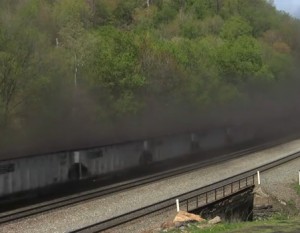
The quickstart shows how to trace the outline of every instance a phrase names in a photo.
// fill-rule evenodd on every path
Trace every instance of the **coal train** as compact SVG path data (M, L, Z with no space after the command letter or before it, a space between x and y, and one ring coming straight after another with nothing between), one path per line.
M154 164L182 157L186 157L197 152L200 156L207 151L241 143L251 140L255 137L255 131L252 127L234 126L231 127L219 128L210 129L200 133L186 133L175 135L171 135L110 145L106 145L96 148L55 153L37 156L27 156L15 159L5 158L1 158L0 165L0 200L11 196L49 187L60 184L66 184L73 181L90 179L120 172L147 165Z

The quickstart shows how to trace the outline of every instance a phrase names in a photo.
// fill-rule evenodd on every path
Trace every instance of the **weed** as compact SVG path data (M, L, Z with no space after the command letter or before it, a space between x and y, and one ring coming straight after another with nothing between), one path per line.
M280 221L287 220L289 219L289 215L287 213L283 213L279 212L280 213L276 213L268 220L273 221L271 220Z
M298 183L294 183L292 186L293 188L300 197L300 185Z
M288 207L293 208L297 207L296 206L296 205L295 201L291 199L292 200L287 201L287 203Z

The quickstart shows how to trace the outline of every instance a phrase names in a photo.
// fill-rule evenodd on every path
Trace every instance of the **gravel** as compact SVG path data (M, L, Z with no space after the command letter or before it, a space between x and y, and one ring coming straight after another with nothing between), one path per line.
M300 209L300 199L295 190L294 189L293 185L298 184L299 180L300 158L284 164L274 169L265 172L261 174L261 185L264 191L280 200L286 202L284 203L294 202L297 208Z
M1 226L0 232L11 233L19 233L67 232L101 221L108 219L163 200L213 183L275 160L296 152L300 150L300 140L294 140L294 141L243 157L225 162L217 165L210 166L179 176L170 178L154 183L101 198L93 200L80 204L56 210L39 215L23 219L10 223ZM262 184L267 183L271 189L279 178L284 182L288 182L293 176L298 177L298 171L300 167L300 159L289 164L293 165L288 174L285 170L283 176L277 176L279 174L264 176L270 172L262 173ZM157 228L165 220L158 216L157 220L150 220L146 223L140 220L146 229L153 228ZM123 232L141 232L145 229L135 227L129 231L123 229Z

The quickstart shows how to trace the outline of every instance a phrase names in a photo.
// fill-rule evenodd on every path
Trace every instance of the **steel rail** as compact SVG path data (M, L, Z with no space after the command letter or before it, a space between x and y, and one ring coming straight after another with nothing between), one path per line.
M102 188L73 195L57 199L32 206L27 207L3 213L0 213L0 224L17 220L23 218L54 210L60 208L77 204L93 199L98 198L114 193L119 192L137 187L151 183L168 178L188 173L201 168L212 165L217 164L243 156L281 144L287 141L286 139L268 143L257 146L249 148L232 153L226 154L222 156L208 160L195 163L191 165L187 165L179 168L140 178L107 187Z
M72 231L74 233L83 233L98 232L113 228L137 219L171 207L173 206L175 209L175 200L178 199L188 204L190 199L196 198L202 195L206 194L206 203L207 201L207 194L210 192L215 191L215 196L216 198L218 188L224 190L225 186L231 185L231 191L232 189L232 184L237 183L238 185L238 192L247 189L255 184L254 178L257 172L258 171L263 172L268 170L279 166L283 164L291 161L300 157L300 151L297 152L285 157L250 170L228 178L222 180L216 183L185 193L181 195L175 196L163 201L129 212L91 225ZM241 181L246 180L246 185L243 187L241 187ZM250 177L252 182L250 183L247 182ZM234 194L232 191L230 195ZM226 197L225 194L222 198ZM217 198L214 199L217 201Z

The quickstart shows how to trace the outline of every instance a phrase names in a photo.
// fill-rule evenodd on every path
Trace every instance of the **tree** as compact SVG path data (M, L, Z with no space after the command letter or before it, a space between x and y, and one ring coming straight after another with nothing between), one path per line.
M256 73L260 71L263 66L262 55L260 47L258 43L254 38L245 36L240 36L236 41L232 42L227 42L219 49L217 59L217 63L219 67L221 74L223 74L225 79L230 83L236 84L240 84L248 81L252 77L254 77Z
M251 36L252 34L252 27L244 19L240 17L235 16L226 21L222 29L221 33L221 37L225 39L232 40L234 40L241 36Z
M144 79L139 72L138 49L134 42L134 38L131 34L117 30L111 27L105 27L98 31L95 35L96 38L94 46L94 51L89 58L86 65L87 79L91 86L89 87L93 90L99 90L100 95L96 94L101 103L101 99L104 98L111 104L111 108L106 110L114 112L118 114L123 114L129 112L136 112L139 100L135 98L138 89L144 85Z
M26 88L36 77L33 69L31 63L34 56L34 43L38 43L37 38L38 36L34 30L27 28L22 24L16 22L2 34L2 45L4 45L0 51L0 61L1 65L0 74L0 95L1 101L4 106L4 122L8 125L8 120L15 109L17 107L23 102L27 101L28 95L26 92ZM10 38L15 38L15 40L10 40Z
M186 7L191 10L192 10L195 15L197 19L203 19L214 14L215 10L213 4L213 2L209 0L192 0L187 2L188 6Z
M0 73L0 100L1 104L3 107L4 120L4 124L6 125L8 120L10 109L11 104L15 96L17 89L17 81L16 77L18 74L18 68L16 63L14 60L13 56L5 52L0 52L0 66L1 64Z

